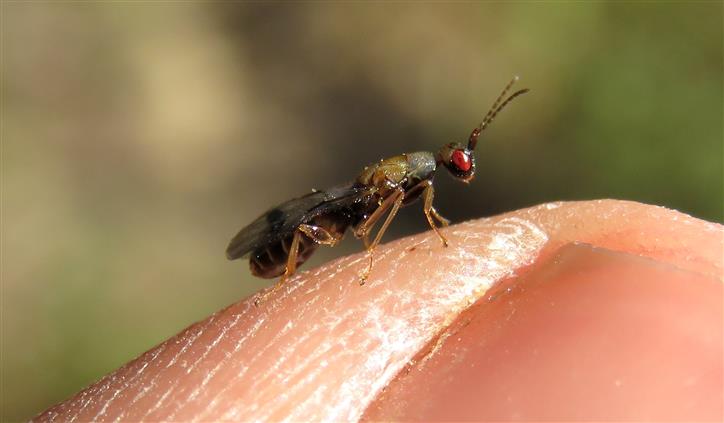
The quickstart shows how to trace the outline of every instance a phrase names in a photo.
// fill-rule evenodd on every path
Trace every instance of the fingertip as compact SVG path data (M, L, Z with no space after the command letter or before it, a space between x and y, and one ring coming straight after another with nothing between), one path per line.
M608 200L576 203L553 203L443 228L450 247L443 248L433 231L397 240L377 248L373 270L363 287L358 279L367 266L366 253L348 256L294 276L255 307L255 297L247 298L182 332L71 399L38 417L88 420L112 419L133 420L357 420L381 391L433 338L451 324L463 311L489 294L489 289L505 279L526 274L566 245L577 241L662 261L689 271L720 278L722 266L721 226L698 220L673 211L634 203Z

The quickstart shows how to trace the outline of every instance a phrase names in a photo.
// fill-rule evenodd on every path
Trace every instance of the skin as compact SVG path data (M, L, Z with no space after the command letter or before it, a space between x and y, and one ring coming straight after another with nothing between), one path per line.
M35 421L142 420L344 421L359 420L546 420L550 419L645 420L722 420L722 401L722 287L724 228L668 209L629 202L608 200L573 203L553 203L443 228L451 246L444 248L432 230L379 246L373 272L363 287L356 282L367 261L363 252L293 276L284 287L255 307L251 296L195 324L72 397L37 416Z

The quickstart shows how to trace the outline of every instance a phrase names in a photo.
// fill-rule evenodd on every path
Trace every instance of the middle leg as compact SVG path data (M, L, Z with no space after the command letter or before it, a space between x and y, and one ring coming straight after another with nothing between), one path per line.
M367 269L360 277L360 284L363 285L370 274L372 269L375 249L380 242L382 237L401 206L405 196L405 191L400 188L392 192L368 218L355 231L356 235L363 238L369 257L369 261ZM379 219L389 208L390 212L371 243L369 241L369 233L371 229Z

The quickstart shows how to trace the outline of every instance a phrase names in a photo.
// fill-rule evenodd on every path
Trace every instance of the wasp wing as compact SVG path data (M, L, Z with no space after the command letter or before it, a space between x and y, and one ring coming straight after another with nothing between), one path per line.
M319 215L327 213L341 213L350 210L352 204L358 201L367 189L352 184L348 184L321 191L316 191L295 199L290 200L271 209L239 231L230 242L226 251L227 259L232 260L237 259L261 247L267 246L279 241L292 234L300 224L306 222Z

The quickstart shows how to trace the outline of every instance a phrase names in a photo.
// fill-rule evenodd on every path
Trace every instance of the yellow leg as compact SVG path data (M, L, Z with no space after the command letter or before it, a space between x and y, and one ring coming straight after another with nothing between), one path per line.
M298 230L302 232L316 243L332 247L338 243L342 239L342 235L336 236L334 235L322 227L320 226L306 224L302 224L298 226Z
M404 190L398 189L384 199L369 217L356 227L354 231L355 236L359 238L367 239L374 226L377 222L391 206L396 198L400 193L404 194ZM368 242L364 243L368 245Z
M285 271L280 278L280 280L276 283L272 289L268 291L260 297L256 298L254 302L255 306L258 306L261 302L266 300L270 295L278 291L289 277L293 275L296 270L297 260L299 249L300 240L303 233L301 230L296 230L293 237L291 245L289 249L289 253L285 267Z
M360 276L360 285L363 285L368 278L372 270L373 264L374 250L379 243L386 230L401 206L404 199L404 191L399 189L385 199L375 212L361 225L364 227L371 227L366 223L374 217L375 221L387 211L390 207L391 209L383 224L372 242L366 247L369 255L369 262L367 270ZM366 228L363 236L367 244L368 238L368 233Z
M434 189L431 181L424 181L427 185L424 190L423 193L424 204L423 209L428 222L431 227L439 237L445 247L449 246L447 240L442 234L436 225L433 219L433 216L439 220L443 226L447 226L449 222L437 213L432 206L434 195Z
M434 207L431 207L430 212L434 218L438 220L438 221L441 225L443 227L449 226L450 222L449 220L440 215Z

